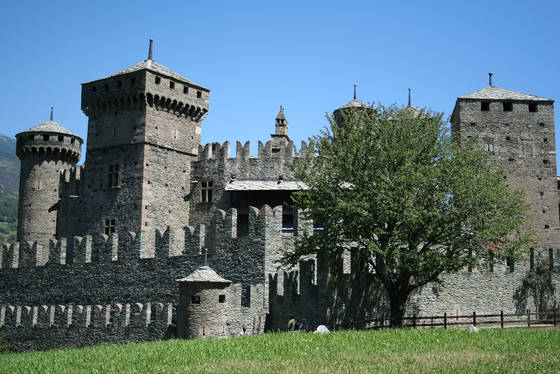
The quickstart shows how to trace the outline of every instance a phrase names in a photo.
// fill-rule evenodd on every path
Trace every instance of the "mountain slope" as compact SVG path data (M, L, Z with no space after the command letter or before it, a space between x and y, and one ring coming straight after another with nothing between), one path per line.
M19 160L15 154L16 146L16 140L0 134L0 242L10 239L11 240L15 239L15 231L17 223L18 189L19 181Z

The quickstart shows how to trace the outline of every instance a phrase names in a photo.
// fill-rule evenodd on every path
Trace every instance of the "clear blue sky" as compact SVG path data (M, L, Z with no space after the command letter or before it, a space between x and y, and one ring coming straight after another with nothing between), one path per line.
M9 136L48 120L50 107L55 106L55 120L85 139L87 119L80 109L81 83L103 77L146 59L149 37L154 38L154 60L211 90L210 113L203 123L203 142L234 140L267 140L274 127L274 120L280 105L284 106L292 137L297 143L316 133L327 124L324 115L352 99L352 84L358 84L358 97L365 102L406 104L408 87L412 87L413 105L451 114L457 96L468 94L487 86L487 72L494 71L494 85L557 100L560 98L560 1L344 1L250 2L234 1L137 1L126 2L114 1L53 1L5 2L0 15L2 76L0 132ZM557 102L556 123L560 116Z

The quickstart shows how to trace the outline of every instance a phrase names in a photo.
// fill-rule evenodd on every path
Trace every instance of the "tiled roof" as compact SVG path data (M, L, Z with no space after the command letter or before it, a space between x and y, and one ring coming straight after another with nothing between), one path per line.
M31 128L20 133L35 132L47 132L64 134L76 136L76 135L72 133L57 122L53 121L48 121L36 126Z
M214 270L207 266L202 266L197 269L189 275L181 279L175 280L178 282L197 282L218 283L223 283L228 284L232 282L225 279L218 275Z
M551 99L545 98L523 93L505 89L499 87L493 86L489 86L480 90L465 96L460 96L459 99L482 99L499 100L503 100L544 101L554 101Z
M241 179L236 179L231 181L226 185L225 190L230 191L295 191L308 189L308 186L300 180L270 180L248 179L243 180Z

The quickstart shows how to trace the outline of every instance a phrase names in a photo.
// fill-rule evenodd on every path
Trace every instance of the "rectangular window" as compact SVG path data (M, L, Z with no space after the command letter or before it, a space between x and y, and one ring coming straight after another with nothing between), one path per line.
M538 108L537 104L533 103L528 105L529 111L530 112L538 112Z
M159 77L155 77L155 82L156 84L160 84L161 80L161 78Z
M206 182L201 182L201 202L204 203L208 203L212 201L212 192L213 182L211 181L204 181Z
M191 303L194 304L200 304L200 296L196 295L192 296L191 297Z
M507 257L506 260L506 264L509 269L510 272L514 272L514 261L513 257Z
M171 81L170 80L170 84L169 82L170 89L174 89L175 85L175 82Z
M183 87L183 92L184 94L188 94L188 87L186 86Z
M491 103L487 102L481 102L481 111L489 111L490 106L489 104Z
M292 208L285 205L283 206L282 227L282 233L285 235L293 235L294 231L294 221L293 208Z
M250 285L242 285L241 296L241 306L244 307L250 307L251 303L251 292Z
M111 164L108 166L107 179L107 187L111 188L114 187L118 187L120 184L120 180L119 182L120 176L119 165L117 164Z
M512 111L512 108L513 106L511 102L504 102L503 105L503 111Z
M201 91L197 91L197 98L201 98L202 96L202 95Z
M104 219L104 234L108 236L112 234L116 231L116 219L111 217Z

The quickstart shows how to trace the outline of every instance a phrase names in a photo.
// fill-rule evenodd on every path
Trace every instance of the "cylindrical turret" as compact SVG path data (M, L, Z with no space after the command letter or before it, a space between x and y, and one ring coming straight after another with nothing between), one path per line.
M180 293L179 298L178 323L177 337L190 339L192 338L215 337L227 336L226 325L226 294L225 290L231 283L231 281L224 279L207 266L202 266L190 275L182 279L178 279Z
M17 141L16 153L21 161L20 174L18 220L18 228L17 237L18 241L37 241L41 244L47 245L49 240L56 236L57 219L57 207L59 200L60 172L76 165L80 158L83 140L65 129L58 123L51 120L16 135Z

